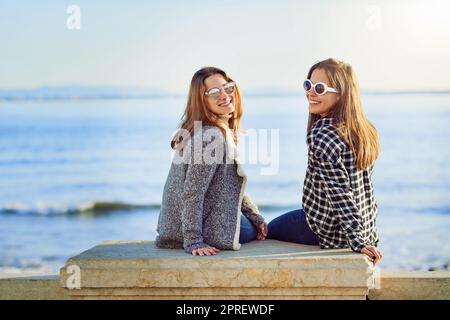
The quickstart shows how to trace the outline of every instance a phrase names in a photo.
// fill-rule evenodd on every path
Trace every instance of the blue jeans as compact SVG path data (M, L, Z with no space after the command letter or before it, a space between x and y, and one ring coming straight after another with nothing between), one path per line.
M243 244L257 239L257 230L256 228L250 220L243 215L241 214L240 234L239 239L239 243Z
M302 208L284 214L272 220L268 226L268 239L273 239L282 241L291 242L308 245L319 245L319 238L310 228L306 220L306 215Z

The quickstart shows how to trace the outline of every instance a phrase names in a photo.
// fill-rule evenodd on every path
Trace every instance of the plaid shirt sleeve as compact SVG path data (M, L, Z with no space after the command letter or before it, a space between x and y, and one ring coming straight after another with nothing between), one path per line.
M366 245L361 239L359 234L363 229L361 221L362 218L353 196L348 173L345 167L341 156L342 148L342 142L338 137L324 134L316 138L312 146L312 151L316 166L316 174L319 174L324 184L325 193L330 204L333 208L338 222L345 234L348 242L353 251L360 252Z

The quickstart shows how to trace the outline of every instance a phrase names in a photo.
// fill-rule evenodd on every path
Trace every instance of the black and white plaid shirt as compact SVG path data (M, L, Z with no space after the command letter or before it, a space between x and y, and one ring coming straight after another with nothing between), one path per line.
M357 170L355 158L349 146L341 139L333 125L333 118L321 118L315 122L307 136L308 152L308 163L303 192L303 207L308 223L313 231L318 235L321 248L345 248L349 247L354 251L358 252L367 245L377 245L378 241L375 222L377 211L377 205L374 195L372 181L373 166L363 170Z

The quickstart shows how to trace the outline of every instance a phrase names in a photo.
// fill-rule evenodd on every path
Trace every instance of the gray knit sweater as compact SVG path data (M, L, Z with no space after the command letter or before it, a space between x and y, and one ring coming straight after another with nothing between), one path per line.
M220 129L214 126L209 125L204 127L193 135L182 151L177 151L173 161L164 187L162 203L157 229L156 246L162 248L183 248L190 253L195 249L210 245L220 249L239 250L240 212L256 225L260 225L264 220L256 206L245 192L246 176L241 166L236 159L236 150L231 138L225 139Z

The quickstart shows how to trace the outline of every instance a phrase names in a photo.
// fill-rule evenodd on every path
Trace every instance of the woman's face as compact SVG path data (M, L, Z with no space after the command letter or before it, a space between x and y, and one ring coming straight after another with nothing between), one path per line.
M322 117L327 116L329 112L339 100L339 94L332 92L328 92L323 95L317 95L312 87L310 90L306 92L306 97L309 103L309 111L314 114L318 114ZM315 69L311 75L310 79L314 86L318 82L322 82L331 87L328 77L323 69Z
M206 104L209 110L215 114L222 117L229 119L232 115L235 109L234 102L234 93L227 94L222 87L228 83L222 75L218 74L214 74L205 79L204 83L206 88L206 92L213 88L219 88L220 92L219 96L215 97L209 96L205 96Z

